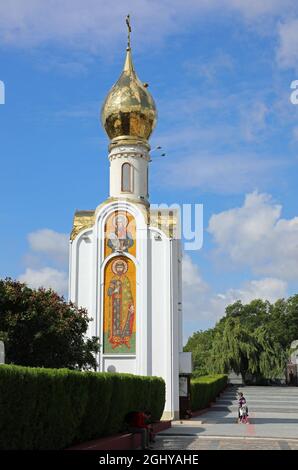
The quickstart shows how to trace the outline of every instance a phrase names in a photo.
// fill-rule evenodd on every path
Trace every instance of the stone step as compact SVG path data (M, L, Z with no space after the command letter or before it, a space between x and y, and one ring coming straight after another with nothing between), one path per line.
M253 393L244 391L243 394L244 396L261 397L267 396L274 397L278 397L291 398L295 399L294 398L298 399L298 392L295 394L288 394L268 393L262 393L264 392L258 393ZM239 394L232 394L224 393L226 394L221 394L220 397L233 397L235 398L239 396Z
M251 407L248 403L248 408L250 412L269 412L280 413L298 413L298 407L295 408L291 407L265 407L261 406L261 407L257 406ZM233 412L237 412L238 408L237 406L221 406L214 405L207 411L213 412L220 411Z
M273 405L269 403L265 405L266 404L259 404L248 402L247 403L248 408L255 408L267 410L267 409L276 408L281 408L287 410L293 410L298 409L298 402L293 405L281 405L277 403ZM214 403L213 407L219 407L230 408L234 410L239 408L237 403L233 404L215 403Z
M239 389L239 391L243 391L251 393L267 393L286 394L297 394L298 387L294 387L291 389L281 389L283 388L278 389L269 387L267 388L263 388L258 391L257 389L252 389L243 387L242 389ZM228 390L225 392L230 393L236 393L239 392L234 390L232 391L228 391Z
M298 397L298 389L297 392L286 393L270 392L263 391L257 392L253 392L245 390L244 390L241 392L245 395L258 396L263 396L267 395L272 396L277 396L294 397ZM236 396L239 394L233 393L227 393L223 395L232 396Z
M251 396L247 394L245 394L244 396L246 400L247 399L258 401L269 401L267 400L273 401L294 402L298 402L298 397L275 396L269 396L271 395L263 396ZM238 401L239 397L230 397L223 395L224 396L217 397L217 400Z
M290 403L290 404L294 403L298 403L298 398L296 399L287 399L284 397L280 398L276 397L250 397L247 395L243 396L245 397L246 401L250 401L259 402L257 401L264 402L275 402ZM232 398L231 399L224 397L220 397L222 398L217 398L216 402L217 401L238 402L238 399Z
M246 397L252 399L270 399L285 400L283 401L289 400L293 400L291 401L297 400L298 402L298 394L297 396L293 395L288 396L286 395L271 395L269 394L265 395L260 394L256 395L253 395L245 393L244 395L245 399ZM223 398L232 400L236 400L239 398L233 395L222 395L218 398L220 399Z
M286 388L265 387L256 388L246 387L240 387L242 388L235 389L229 390L231 389L226 389L224 393L235 393L235 394L242 391L242 392L251 393L266 393L287 394L297 394L298 392L298 387Z
M264 400L265 401L259 400L247 400L247 405L248 403L252 406L260 406L285 407L298 406L297 400L290 403L289 402ZM214 403L217 405L224 406L238 406L238 402L236 401L222 400L218 400Z
M298 407L298 401L290 403L289 402L271 401L269 400L262 402L250 400L246 400L246 404L248 405L248 404L261 407L275 407L277 406L283 408L281 407L290 408L294 408ZM213 402L214 406L234 406L239 407L238 402L234 401L235 402L225 401L226 402L220 401L215 401L217 402Z
M298 393L298 387L296 387L290 390L288 389L285 390L283 389L277 389L279 390L269 388L265 389L257 390L253 390L248 388L244 388L237 391L236 390L223 392L223 393L228 394L235 394L235 395L240 392L248 393L253 394L268 394L266 393L274 394L297 395Z

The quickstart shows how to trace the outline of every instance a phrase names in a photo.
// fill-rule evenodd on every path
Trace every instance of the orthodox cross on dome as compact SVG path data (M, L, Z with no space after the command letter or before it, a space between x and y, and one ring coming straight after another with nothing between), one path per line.
M135 71L132 59L131 44L131 30L130 15L126 15L126 24L128 33L127 40L126 56L124 66L118 81L112 87L106 98L101 111L101 121L111 141L111 148L124 142L135 143L142 143L148 146L148 140L156 124L157 116L156 106L152 97L147 88L147 84L143 84L138 78Z
M130 45L130 34L132 30L131 29L130 20L130 16L129 13L126 17L126 23L128 30L128 35L127 46L127 50L130 50L131 46Z

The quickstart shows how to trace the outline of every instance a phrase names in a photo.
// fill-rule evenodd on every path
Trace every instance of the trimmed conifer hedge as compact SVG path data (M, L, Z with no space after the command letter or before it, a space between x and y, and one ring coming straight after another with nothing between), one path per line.
M209 375L191 379L191 407L193 411L199 410L208 406L217 396L224 388L226 386L228 377L227 375L219 374L214 375Z
M153 420L159 420L163 412L165 401L165 383L161 378L137 376L129 374L118 374L74 371L67 369L55 369L33 368L9 365L0 365L0 449L62 449L76 443L118 432L124 429L124 417L129 411L150 409Z

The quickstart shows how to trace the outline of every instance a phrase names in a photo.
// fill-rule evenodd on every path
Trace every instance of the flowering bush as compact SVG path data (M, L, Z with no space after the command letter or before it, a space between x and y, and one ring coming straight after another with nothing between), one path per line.
M75 306L51 290L40 289L36 290L30 288L24 284L10 279L0 280L0 338L5 344L6 362L27 366L62 368L95 368L96 362L94 355L99 349L98 338L87 339L85 335L90 321L86 310Z

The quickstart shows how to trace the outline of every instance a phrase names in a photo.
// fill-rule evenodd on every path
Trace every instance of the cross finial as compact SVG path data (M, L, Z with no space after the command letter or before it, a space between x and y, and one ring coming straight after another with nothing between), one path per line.
M130 15L128 14L126 18L126 23L128 30L128 35L127 50L130 50L130 36L131 30L130 19Z

